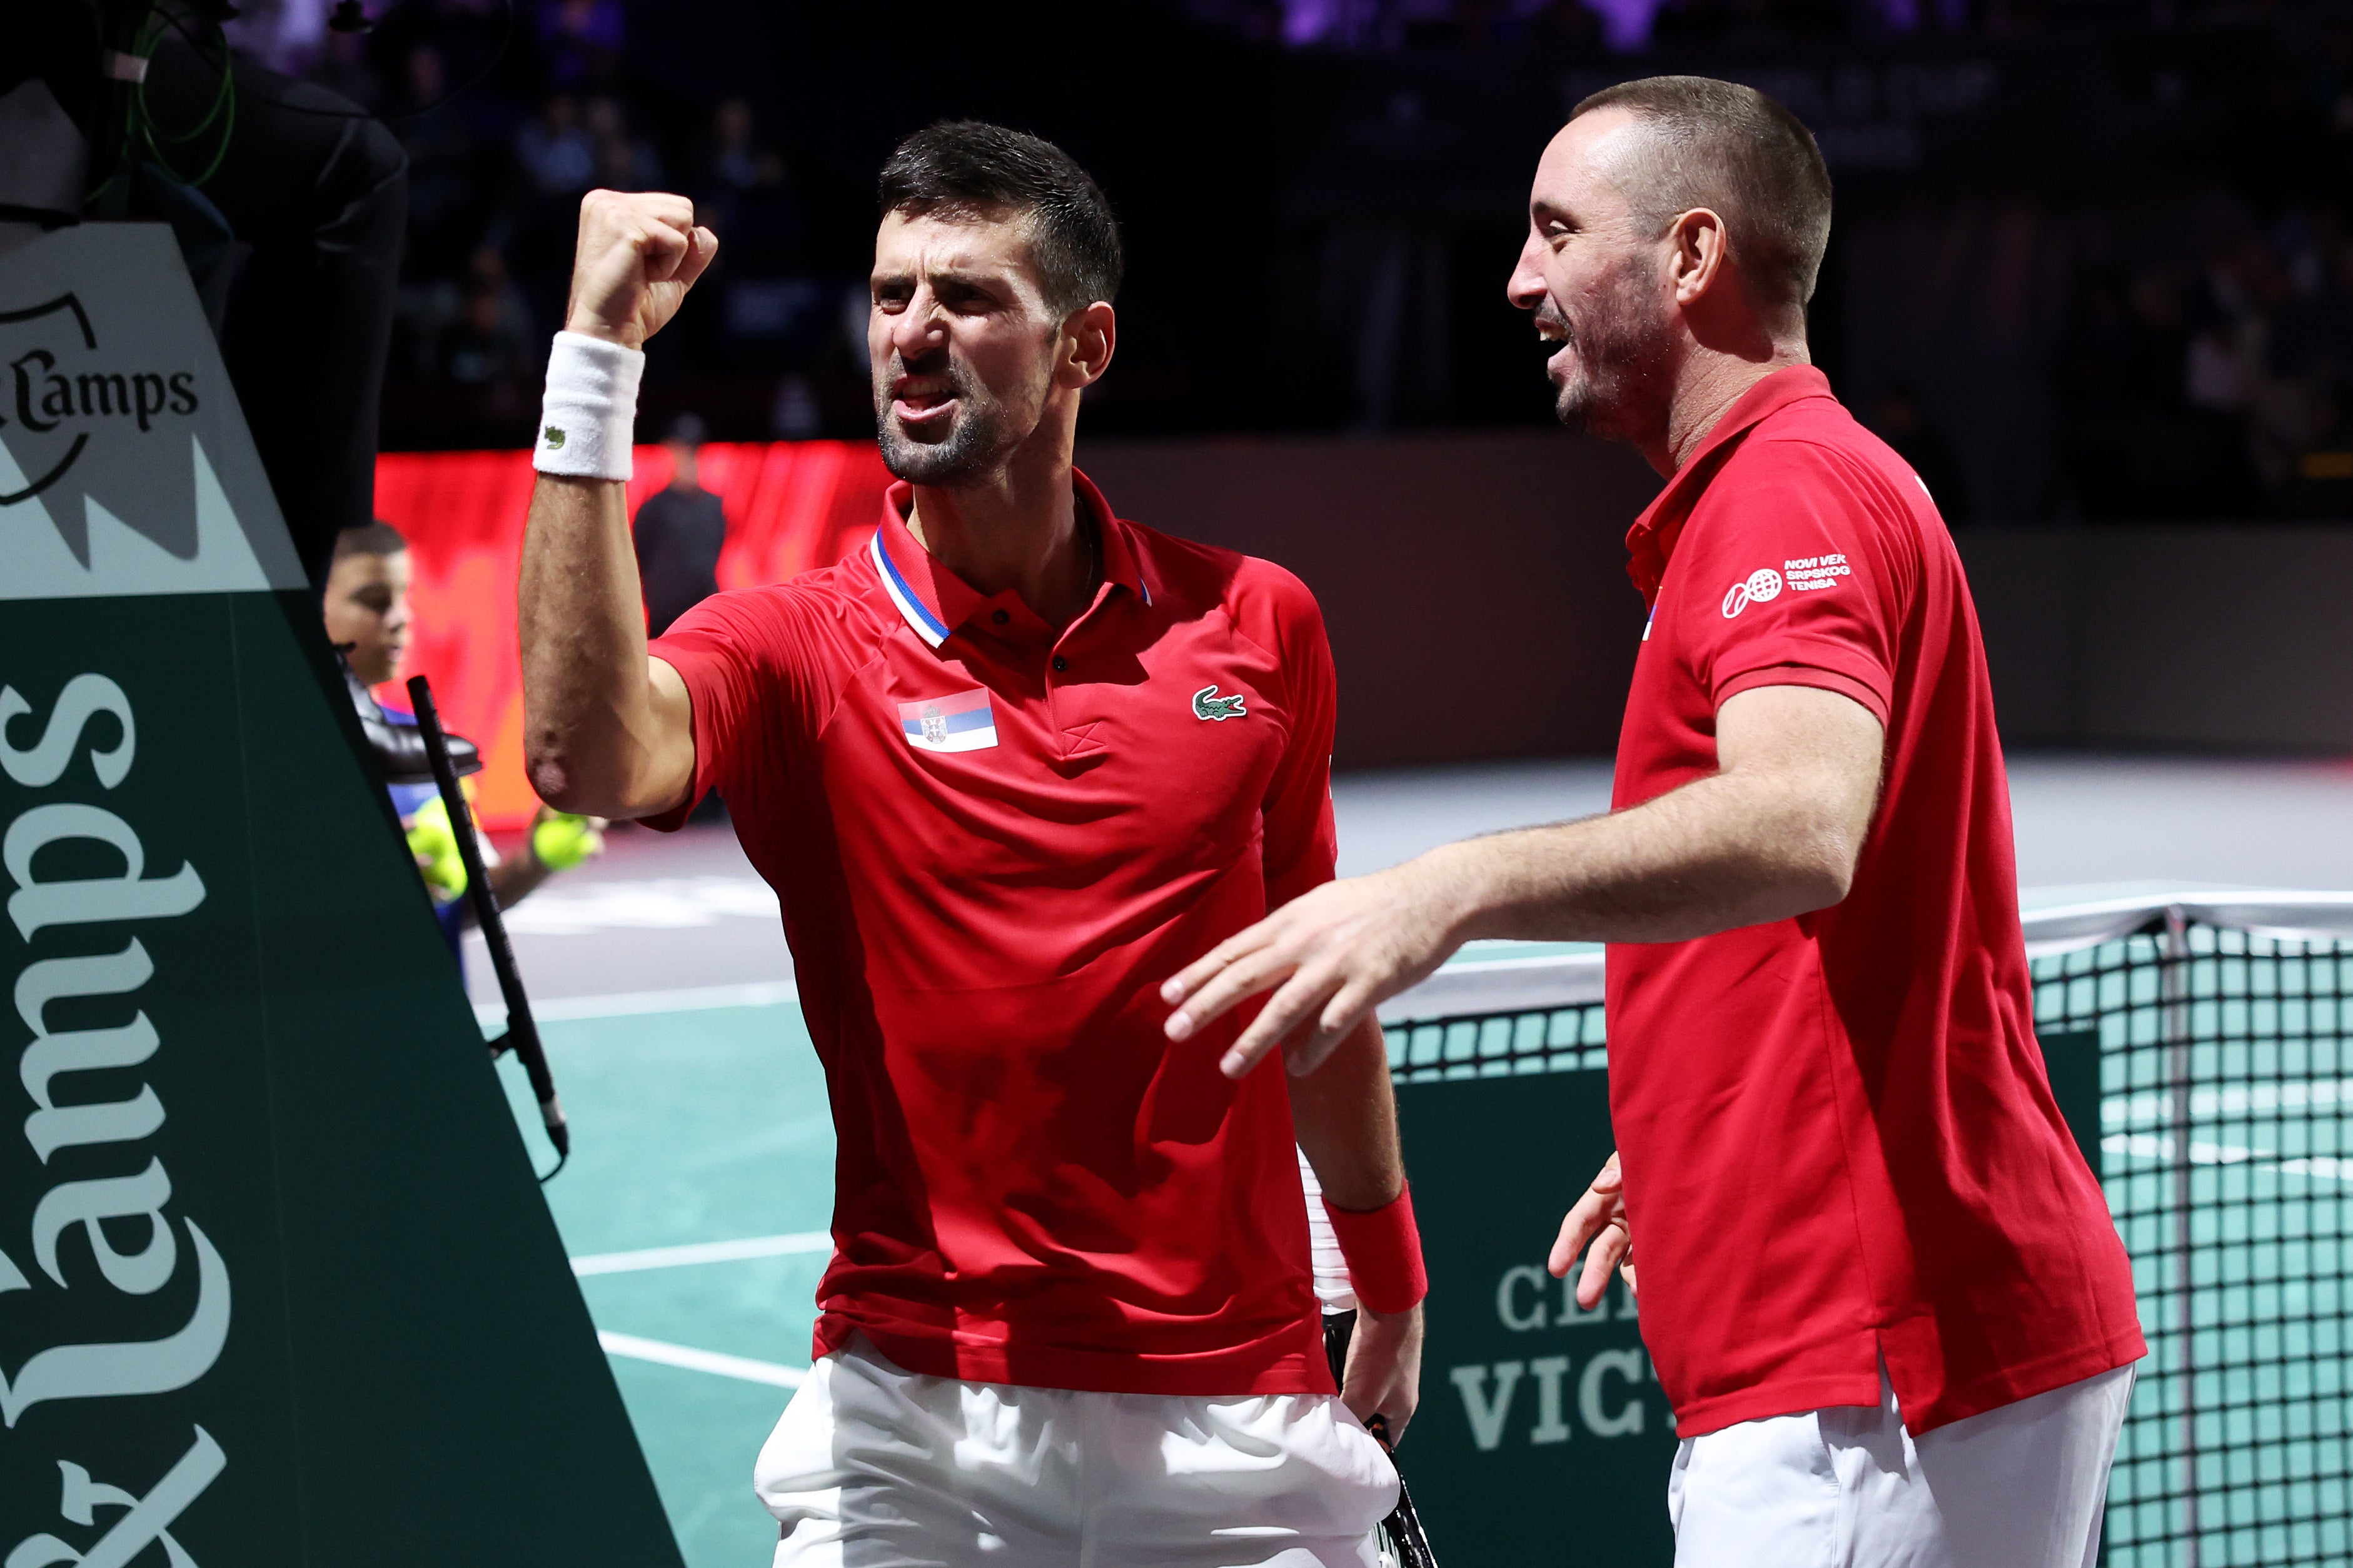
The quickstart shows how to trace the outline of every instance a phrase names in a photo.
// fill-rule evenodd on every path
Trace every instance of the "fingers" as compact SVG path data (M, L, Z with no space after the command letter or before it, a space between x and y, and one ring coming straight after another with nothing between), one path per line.
M1337 979L1303 972L1293 975L1276 990L1247 1029L1219 1061L1220 1070L1230 1079L1240 1079L1315 1014L1337 984Z
M1605 1226L1588 1252L1585 1267L1577 1282L1576 1296L1579 1308L1590 1311L1598 1306L1606 1293L1610 1273L1630 1250L1630 1240L1623 1224L1613 1222Z
M699 226L691 227L689 251L678 268L675 279L682 288L691 288L714 259L718 247L718 237L710 228Z
M1261 921L1218 944L1209 952L1162 984L1161 998L1173 1005L1180 1004L1231 964L1264 945L1270 936L1270 921Z
M1271 949L1261 947L1246 951L1208 973L1183 1006L1173 1013L1164 1026L1168 1037L1177 1040L1187 1039L1244 999L1288 978L1293 967ZM1204 965L1197 963L1187 973L1200 971Z
M1548 1270L1555 1278L1565 1278L1593 1235L1605 1222L1606 1205L1590 1190L1580 1197L1565 1216L1547 1260Z
M648 281L677 279L689 284L707 266L716 248L716 236L695 226L693 204L685 197L660 193L625 193L596 189L583 196L576 265L593 264L598 258L624 250L637 254Z
M1370 987L1350 981L1325 1003L1311 1031L1288 1036L1282 1047L1287 1071L1295 1078L1314 1074L1356 1030L1369 1010L1373 994Z
M1342 1401L1359 1421L1368 1424L1377 1414L1385 1419L1392 1447L1398 1443L1418 1407L1418 1392L1396 1375L1393 1369L1384 1368L1378 1380L1352 1370L1342 1391Z

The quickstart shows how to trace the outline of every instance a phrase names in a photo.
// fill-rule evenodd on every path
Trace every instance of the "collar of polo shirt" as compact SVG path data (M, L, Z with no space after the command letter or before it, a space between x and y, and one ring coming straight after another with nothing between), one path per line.
M973 620L1003 610L1009 622L990 628L993 636L1051 637L1051 629L1014 593L985 596L933 557L908 528L906 519L913 503L913 486L894 481L886 494L881 520L869 545L870 554L888 595L912 631L934 651ZM1072 471L1074 497L1082 516L1092 522L1100 544L1103 582L1095 605L1112 591L1125 590L1148 607L1154 598L1126 531L1094 484L1075 468Z
M1811 364L1788 366L1761 379L1726 411L1690 458L1633 524L1626 538L1629 575L1647 604L1654 603L1677 538L1703 490L1743 437L1769 416L1799 400L1833 395L1825 373Z

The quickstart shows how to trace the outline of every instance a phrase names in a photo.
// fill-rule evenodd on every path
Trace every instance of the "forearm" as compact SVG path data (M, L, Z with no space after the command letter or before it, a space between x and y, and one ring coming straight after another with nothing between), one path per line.
M527 832L522 844L515 852L489 869L491 884L501 910L509 908L527 896L546 881L553 872L531 847L530 836Z
M1791 917L1834 904L1845 896L1859 835L1819 809L1820 795L1801 780L1718 773L1629 810L1576 822L1517 831L1443 847L1413 865L1446 892L1458 941L1497 939L1644 942L1677 941Z
M607 816L644 816L679 803L690 780L679 775L662 722L647 651L640 586L627 520L623 482L542 473L533 494L522 557L519 597L526 760L533 785L543 800L562 810Z
M1294 1133L1332 1206L1347 1211L1370 1212L1391 1203L1404 1188L1405 1177L1385 1040L1377 1020L1367 1018L1314 1072L1290 1080Z

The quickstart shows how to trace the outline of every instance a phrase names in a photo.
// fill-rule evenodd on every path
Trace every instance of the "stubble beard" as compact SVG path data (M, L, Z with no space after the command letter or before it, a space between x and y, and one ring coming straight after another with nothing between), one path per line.
M1636 442L1654 426L1663 429L1672 394L1673 341L1667 321L1650 298L1645 280L1631 268L1621 271L1583 321L1572 322L1556 312L1552 319L1567 328L1576 353L1570 375L1556 388L1555 411L1562 426L1605 439Z
M880 453L889 471L899 480L924 487L954 488L973 483L1001 468L1027 433L1016 429L1012 413L962 369L951 363L944 374L958 405L948 430L936 439L913 439L892 418L891 385L910 368L895 354L877 367L872 383Z

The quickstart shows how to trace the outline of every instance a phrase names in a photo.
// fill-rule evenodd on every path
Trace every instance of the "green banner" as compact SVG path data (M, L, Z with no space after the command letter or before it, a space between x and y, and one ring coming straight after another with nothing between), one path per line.
M0 255L0 854L8 920L0 950L20 1106L0 1127L0 1562L11 1568L107 1565L677 1564L676 1549L475 1022L383 796L353 755L353 717L169 231L152 225L83 225Z
M1564 1214L1613 1149L1605 1071L1597 1069L1399 1085L1399 1112L1430 1276L1422 1403L1398 1458L1440 1562L1451 1565L1606 1563L1617 1568L1669 1568L1674 1553L1665 1494L1676 1442L1671 1411L1651 1372L1634 1302L1619 1281L1598 1310L1586 1313L1543 1266ZM2099 1051L2095 1035L2069 1034L2044 1042L2060 1105L2098 1169Z

